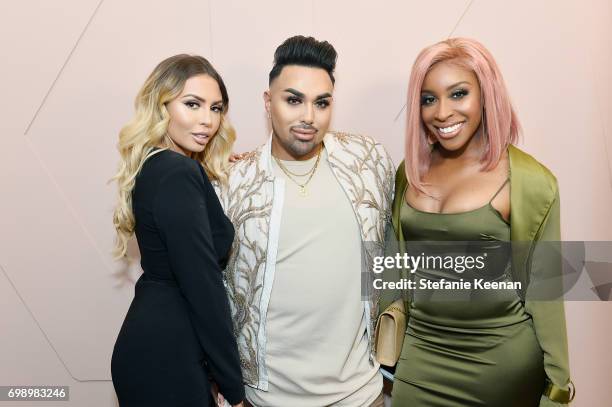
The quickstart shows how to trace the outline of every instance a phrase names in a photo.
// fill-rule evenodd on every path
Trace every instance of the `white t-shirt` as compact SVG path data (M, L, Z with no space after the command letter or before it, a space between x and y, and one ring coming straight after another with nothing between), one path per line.
M323 150L318 168L306 188L306 196L300 195L300 188L273 162L275 175L286 179L286 186L280 229L276 269L267 315L266 362L269 386L267 392L246 386L247 399L255 406L292 407L351 406L369 406L382 391L382 377L378 370L379 365L369 361L364 305L361 299L361 241L358 223L347 196L333 174ZM281 161L292 173L302 174L311 169L316 161L316 157L306 161ZM308 177L293 177L302 184Z

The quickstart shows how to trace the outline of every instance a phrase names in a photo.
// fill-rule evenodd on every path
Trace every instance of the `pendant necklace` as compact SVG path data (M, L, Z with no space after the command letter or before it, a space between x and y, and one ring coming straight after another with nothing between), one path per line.
M299 190L299 195L303 197L307 196L306 187L313 177L320 161L322 146L318 153L317 158L314 165L310 170L303 174L297 174L292 172L282 164L282 162L276 157L274 157L275 161L288 178L298 186ZM309 175L307 180L303 183L298 182L293 176L304 176Z

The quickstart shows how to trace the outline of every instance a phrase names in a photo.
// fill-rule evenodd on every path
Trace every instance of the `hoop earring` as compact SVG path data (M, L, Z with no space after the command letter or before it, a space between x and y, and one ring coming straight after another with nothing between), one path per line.
M168 134L169 133L165 133L164 137L167 139L166 143L168 146L168 148L174 147L174 149L177 149L177 147L175 143L172 139Z
M433 136L430 131L426 131L426 136L427 142L429 145L429 146L433 148L433 145L437 142L436 140Z

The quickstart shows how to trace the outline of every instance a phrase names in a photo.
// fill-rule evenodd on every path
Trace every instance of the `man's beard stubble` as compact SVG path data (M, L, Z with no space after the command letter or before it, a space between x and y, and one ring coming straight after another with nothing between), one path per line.
M311 153L322 143L322 140L317 141L318 133L311 141L302 141L294 138L289 131L289 136L293 139L289 142L279 137L274 124L273 119L271 122L273 137L275 137L279 144L292 156L296 158L302 157ZM293 126L289 130L294 128L311 129L318 130L313 126L303 124L305 125Z

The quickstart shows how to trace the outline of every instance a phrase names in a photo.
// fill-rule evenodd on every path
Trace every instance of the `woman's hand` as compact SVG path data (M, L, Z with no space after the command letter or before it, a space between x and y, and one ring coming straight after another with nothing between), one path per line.
M217 392L216 402L218 407L225 407L226 402L223 396L220 392Z
M216 399L217 405L219 407L224 407L230 404L226 402L226 401L221 393L217 393ZM242 402L239 403L235 405L232 405L232 407L244 407L244 403Z
M232 153L229 158L229 161L233 163L238 161L242 159L246 154L247 153Z

